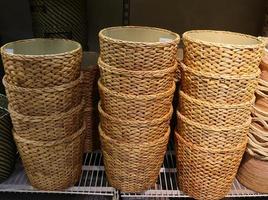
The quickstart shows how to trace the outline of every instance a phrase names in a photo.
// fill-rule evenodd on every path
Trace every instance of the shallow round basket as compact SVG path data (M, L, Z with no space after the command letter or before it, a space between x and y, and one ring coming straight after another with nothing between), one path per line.
M99 90L101 98L101 102L102 108L106 113L112 116L120 119L131 120L150 120L160 118L166 115L169 111L172 104L173 94L175 90L175 82L170 89L165 92L152 95L129 95L112 91L108 89L102 84L100 79L98 82Z
M81 45L74 41L62 39L29 39L8 43L1 48L1 52L6 76L6 81L15 86L30 88L40 88L57 86L68 83L75 80L79 77L82 54Z
M251 75L237 76L218 75L209 73L203 73L199 71L194 70L185 65L186 64L181 63L182 73L182 91L193 98L212 103L223 104L238 104L245 103L251 101L254 97L254 93L257 87L258 83L258 78L260 73L259 69L257 73Z
M221 31L203 30L195 30L183 33L184 53L184 63L192 69L202 72L218 74L237 75L250 75L255 73L259 69L259 65L264 52L264 42L256 37L251 36L232 32Z
M55 190L61 190L69 187L74 185L79 179L81 173L82 165L82 158L83 154L85 131L84 133L85 123L80 129L67 137L58 140L50 141L40 141L28 140L19 136L14 130L13 132L16 143L28 178L29 178L31 185L36 188L42 190L50 191Z
M177 62L174 63L172 67L167 68L163 70L147 71L134 71L122 69L116 69L106 64L99 58L98 62L100 70L102 83L108 89L118 92L126 94L135 95L149 95L158 93L162 93L171 88L174 83L175 79L175 71L177 67Z
M222 148L218 149L212 149L205 147L200 147L184 140L177 132L175 135L176 155L176 159L178 175L178 180L180 189L186 194L196 199L221 199L226 196L229 192L236 175L239 165L246 147L247 142L247 138L240 144L231 148L226 149Z
M130 70L145 71L162 70L167 68L172 67L176 59L176 55L178 50L177 46L180 40L179 35L170 31L162 29L149 27L131 26L122 26L120 27L112 27L104 29L99 32L100 48L100 55L102 60L107 64L115 68L125 69Z
M193 98L189 96L184 92L180 91L179 96L180 100L179 101L179 110L181 114L190 120L201 124L210 126L229 127L238 126L245 123L248 119L251 113L252 107L255 101L255 97L251 101L239 104L232 104L230 105L226 104L222 104L208 103L208 102Z
M173 111L172 106L167 114L162 117L156 119L144 121L130 120L120 119L116 117L109 115L102 110L100 102L98 108L100 115L100 119L101 123L100 124L101 128L105 133L109 137L112 139L117 140L121 142L125 142L134 144L135 143L141 143L153 141L164 137L170 126L170 121Z
M200 123L194 122L190 120L181 114L177 110L177 128L180 134L186 141L203 147L212 148L216 148L220 149L225 148L230 148L234 147L238 145L245 140L249 131L250 124L251 120L250 114L244 123L237 126L230 127L210 125L205 125Z
M118 140L114 140L107 136L105 132L99 127L100 136L104 161L105 171L109 182L111 186L123 192L141 192L146 190L153 186L157 180L158 175L163 161L167 146L169 137L170 129L166 132L165 136L157 140L153 140L149 142L139 143L133 143L123 142Z

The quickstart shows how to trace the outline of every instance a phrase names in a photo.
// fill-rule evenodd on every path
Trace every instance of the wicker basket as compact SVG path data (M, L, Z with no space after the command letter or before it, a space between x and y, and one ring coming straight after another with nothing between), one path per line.
M35 116L42 116L65 112L71 109L71 108L80 104L82 96L81 93L81 89L80 85L81 79L78 79L72 82L59 86L49 87L37 89L35 88L25 88L16 86L9 84L6 80L6 75L3 79L3 83L6 88L7 96L9 100L9 106L11 106L13 110L19 113L24 115Z
M112 27L101 30L99 34L100 46L100 55L102 60L107 64L113 67L118 68L130 70L145 71L163 70L169 67L173 66L176 58L177 50L178 52L177 46L180 40L180 38L178 34L162 29L148 27L130 26Z
M28 116L15 112L11 106L9 106L9 109L13 124L15 130L17 135L25 139L39 141L51 141L64 138L69 136L78 130L82 126L83 120L83 114L82 109L83 111L84 102L81 102L79 105L66 112L61 113L59 114L55 114L47 116Z
M31 39L27 40L22 40L6 44L1 48L1 52L6 76L6 81L15 86L30 88L40 88L57 86L68 83L77 79L80 74L80 68L82 56L81 45L78 43L70 40L58 39Z
M151 120L143 121L129 120L119 119L108 114L103 111L100 103L98 108L100 115L100 119L101 123L100 124L102 129L108 137L119 141L133 144L136 143L141 143L153 141L157 140L161 138L165 135L169 128L169 123L173 112L173 108L171 106L169 112L163 117Z
M153 95L127 95L122 93L118 93L108 89L102 85L101 78L98 83L101 100L102 107L104 111L108 114L120 119L131 120L150 120L163 117L168 113L172 104L173 94L175 90L175 82L172 87L164 93L161 93Z
M184 63L192 69L198 71L206 73L236 75L249 75L254 74L258 71L262 56L264 52L264 45L263 41L255 37L247 35L237 33L221 31L201 30L196 30L194 31L189 31L183 34L184 52Z
M158 93L162 93L166 91L172 87L174 81L175 75L175 71L177 67L177 61L173 66L163 70L151 71L134 71L122 69L117 69L110 66L106 64L99 58L98 64L99 64L101 75L102 84L108 89L118 92L131 95L149 95Z
M191 69L185 65L181 64L183 76L182 77L182 91L193 98L212 103L223 104L237 104L246 103L252 100L254 96L254 93L257 87L258 83L258 78L260 73L259 69L257 73L250 75L246 76L236 76L218 75L206 73L201 73L200 71L196 71Z
M84 135L85 124L80 130L73 134L60 140L48 141L41 142L41 141L28 140L17 135L16 132L13 132L16 143L24 166L28 177L33 187L43 190L48 190L46 191L64 189L73 185L77 182L79 178L81 173L84 142Z
M135 143L135 144L123 142L109 138L99 127L100 136L104 161L105 170L108 180L112 187L114 187L122 192L140 192L148 189L155 184L163 161L166 150L169 137L169 129L166 133L165 136L157 140L152 141L144 143Z
M238 126L245 123L248 119L251 113L253 103L255 102L255 98L248 102L240 104L227 105L225 104L214 104L199 100L191 97L184 93L185 92L180 91L179 109L181 114L190 120L204 125L213 126L219 126L229 127Z
M196 199L210 200L213 199L220 199L224 197L230 190L239 166L241 160L246 147L247 142L246 138L240 145L229 149L217 149L203 148L192 144L185 141L180 135L176 133L176 142L177 148L176 153L176 157L178 176L179 185L181 190L185 193L191 196Z
M250 124L251 122L251 118L248 114L247 120L243 123L238 126L229 127L219 126L213 126L205 125L200 123L194 122L182 115L177 111L178 127L177 127L180 134L186 141L203 147L212 148L216 148L220 149L225 148L231 148L238 145L245 140L249 131Z

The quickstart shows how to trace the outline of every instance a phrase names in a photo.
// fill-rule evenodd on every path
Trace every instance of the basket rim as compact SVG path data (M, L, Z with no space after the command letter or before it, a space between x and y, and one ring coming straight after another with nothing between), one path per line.
M252 36L252 35L245 34L229 31L211 30L191 30L186 32L182 34L183 41L188 40L188 41L200 44L209 46L213 46L231 49L241 49L248 48L252 49L257 48L264 48L265 44L264 43L260 38ZM194 33L207 33L221 33L229 35L240 36L240 37L249 38L256 41L257 42L259 42L259 44L246 45L232 44L227 44L216 42L210 42L203 40L190 37L189 34Z
M156 46L160 45L165 46L175 43L179 44L180 40L180 38L179 34L176 33L169 30L164 29L160 28L145 26L112 26L114 27L110 27L102 29L99 33L99 38L102 39L116 43L132 44L132 45L136 44L137 45ZM114 39L105 35L102 33L108 30L118 29L122 29L126 28L131 28L136 29L134 28L144 29L148 30L148 29L164 32L175 36L175 39L165 42L137 42L124 40L118 39Z

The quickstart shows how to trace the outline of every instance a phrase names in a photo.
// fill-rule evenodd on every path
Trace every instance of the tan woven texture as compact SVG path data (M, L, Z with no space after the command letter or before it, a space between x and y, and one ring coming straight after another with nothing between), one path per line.
M184 52L184 63L188 66L197 71L220 74L239 75L247 75L256 73L259 67L264 50L264 43L256 37L251 36L237 33L221 31L199 30L189 31L183 34Z
M75 133L71 135L60 140L56 140L49 142L45 142L30 140L25 139L17 135L15 131L13 132L16 143L24 166L28 177L33 187L43 190L58 190L66 188L76 183L79 179L81 173L82 163L82 155L84 144L84 133L85 125Z
M210 200L213 199L220 199L227 195L231 187L239 166L241 160L246 147L247 141L247 137L243 142L237 146L232 148L226 149L217 149L203 148L186 141L176 132L176 142L177 148L176 152L177 158L177 166L179 185L180 189L185 193L191 196L196 199Z
M169 31L162 29L148 27L130 26L124 27L111 27L103 30L99 32L100 48L100 55L103 61L107 64L116 68L131 70L143 71L147 71L162 70L172 66L176 60L177 46L180 40L179 35Z
M99 129L104 161L105 171L107 175L109 181L112 186L124 192L140 192L148 189L155 184L163 161L164 156L167 146L169 135L170 129L166 132L165 136L157 140L141 143L137 143L119 142L118 140L114 140L107 136L101 129Z

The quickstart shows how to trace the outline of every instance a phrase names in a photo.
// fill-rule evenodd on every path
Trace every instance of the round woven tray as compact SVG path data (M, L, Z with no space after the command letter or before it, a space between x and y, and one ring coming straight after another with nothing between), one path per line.
M238 126L245 123L245 122L249 117L251 113L253 103L255 102L255 98L248 102L240 104L233 104L231 105L210 103L201 100L195 99L180 91L179 110L181 114L190 120L201 124L210 126L229 127Z
M157 140L161 138L165 135L169 128L169 123L173 112L173 108L171 106L168 113L166 113L163 117L151 120L144 121L131 120L119 119L108 114L103 111L99 102L98 111L99 109L101 123L100 124L102 129L109 138L117 140L121 142L125 142L133 144L136 143L142 143Z
M254 93L257 87L258 83L258 79L260 72L260 70L253 74L249 75L239 76L235 76L219 75L208 73L203 73L200 71L193 70L188 67L181 62L182 72L182 91L193 98L212 103L223 104L237 104L246 103L252 100L254 96Z
M176 59L176 55L178 50L177 46L180 40L180 38L178 34L162 29L149 27L129 26L123 26L121 27L112 27L104 29L99 32L100 48L100 55L103 61L104 62L112 67L130 70L145 71L161 70L173 66Z
M184 63L191 68L198 71L203 72L218 74L241 75L250 75L254 73L259 69L259 65L264 52L264 48L265 44L262 40L252 36L237 33L222 31L200 30L195 30L183 33L184 53Z
M101 104L104 111L108 114L120 119L131 120L150 120L163 117L168 113L172 104L173 94L175 90L175 83L173 83L173 86L168 90L166 92L152 95L129 95L112 91L103 86L100 79L98 82L99 90L101 98Z
M100 136L102 147L102 154L103 152L105 170L108 180L111 186L123 192L140 192L148 189L155 184L163 161L166 150L169 137L170 129L166 132L165 136L157 140L153 140L149 142L132 144L127 142L122 142L118 140L114 140L107 136L99 127Z
M58 86L76 80L80 74L80 68L82 56L81 45L78 43L70 40L60 39L29 39L8 43L1 48L1 52L6 76L6 81L15 86L30 88L40 88Z
M229 149L222 148L218 149L203 148L185 141L177 132L175 137L176 141L176 157L178 176L178 180L180 189L186 194L196 199L220 199L227 195L230 190L239 166L241 160L246 147L247 142L247 138L240 144Z
M77 182L79 178L81 173L84 142L84 135L85 124L78 131L66 137L59 140L49 141L51 142L45 141L41 142L41 141L28 140L22 137L18 136L14 130L13 132L14 136L27 176L29 179L32 186L39 189L48 191L53 190L57 190L64 189L73 185Z

